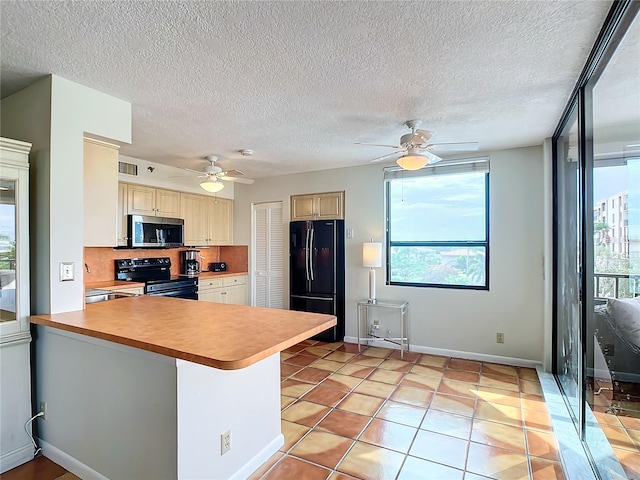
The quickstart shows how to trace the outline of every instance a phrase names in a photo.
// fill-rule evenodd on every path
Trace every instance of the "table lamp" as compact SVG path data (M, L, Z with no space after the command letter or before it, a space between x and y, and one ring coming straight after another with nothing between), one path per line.
M382 243L372 241L363 244L363 266L370 268L369 275L369 295L368 302L374 304L376 303L375 284L375 268L381 267L382 261Z

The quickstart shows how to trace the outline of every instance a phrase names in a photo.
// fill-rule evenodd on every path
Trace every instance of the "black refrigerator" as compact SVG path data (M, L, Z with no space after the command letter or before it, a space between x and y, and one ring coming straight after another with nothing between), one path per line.
M337 316L337 325L316 335L312 339L328 342L343 341L345 332L345 265L344 220L316 220L312 221L295 221L290 223L290 310L329 314Z

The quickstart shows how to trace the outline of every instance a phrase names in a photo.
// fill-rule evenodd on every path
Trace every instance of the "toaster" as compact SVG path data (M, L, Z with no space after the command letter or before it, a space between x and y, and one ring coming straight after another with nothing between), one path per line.
M224 262L215 262L210 264L210 266L209 270L213 272L223 272L227 271L227 264Z

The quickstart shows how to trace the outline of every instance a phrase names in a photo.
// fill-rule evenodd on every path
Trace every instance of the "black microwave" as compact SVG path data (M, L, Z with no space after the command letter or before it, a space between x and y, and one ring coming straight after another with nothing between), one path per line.
M128 247L134 248L180 247L184 245L184 219L151 216L135 215L128 215L127 223L128 227Z

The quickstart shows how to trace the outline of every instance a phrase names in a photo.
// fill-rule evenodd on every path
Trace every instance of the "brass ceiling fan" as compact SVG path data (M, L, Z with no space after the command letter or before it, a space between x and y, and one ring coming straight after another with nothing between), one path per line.
M429 164L435 164L443 159L431 151L436 150L439 152L458 152L473 151L477 150L479 146L478 142L427 143L435 133L431 131L418 129L422 122L419 120L410 120L404 123L412 132L401 136L399 145L386 145L362 143L356 142L356 144L361 145L377 146L397 149L396 151L373 159L369 162L380 162L386 160L399 154L402 154L397 160L398 165L404 169L409 170L417 170Z

